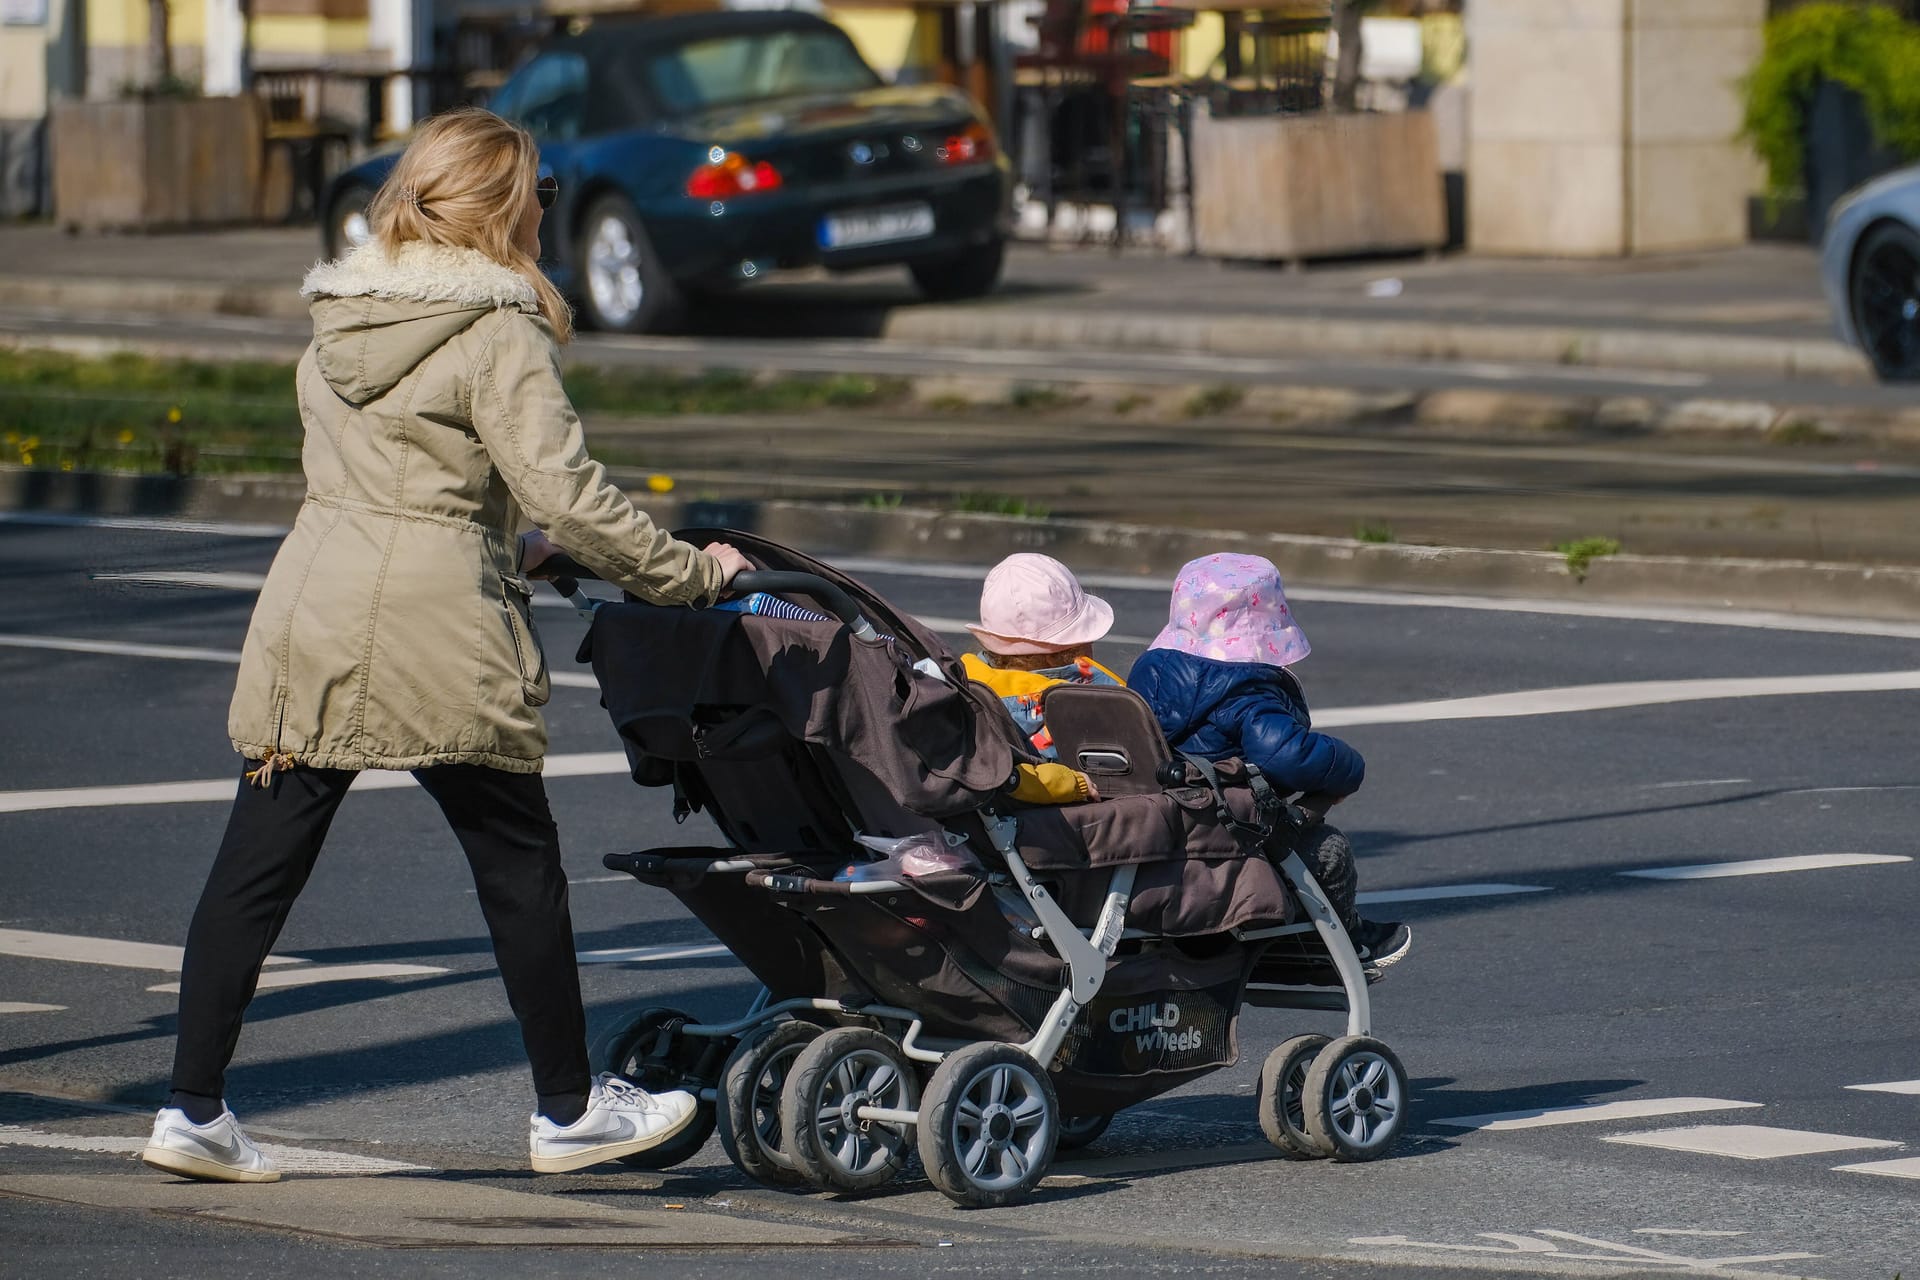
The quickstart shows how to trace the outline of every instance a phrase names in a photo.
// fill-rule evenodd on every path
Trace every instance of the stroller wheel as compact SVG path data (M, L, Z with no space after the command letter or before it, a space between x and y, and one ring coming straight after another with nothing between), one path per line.
M786 1150L781 1118L781 1102L784 1085L800 1053L821 1034L821 1028L808 1022L791 1021L774 1023L744 1039L725 1064L718 1093L717 1114L721 1143L731 1161L744 1173L767 1186L788 1187L805 1184L806 1179L795 1167L791 1156Z
M965 1207L997 1207L1023 1199L1046 1174L1052 1163L1060 1130L1057 1099L1050 1078L1041 1066L1014 1045L988 1042L968 1046L947 1056L929 1082L918 1134L918 1146L923 1164L936 1189Z
M913 1112L919 1099L918 1075L893 1041L876 1031L861 1027L841 1027L819 1035L798 1054L783 1086L780 1114L786 1152L807 1181L820 1189L842 1192L866 1191L884 1184L903 1168L912 1146L911 1125L861 1119L854 1113L864 1105Z
M596 1038L589 1055L594 1071L612 1071L651 1092L684 1089L695 1093L712 1086L730 1044L728 1040L680 1035L680 1028L695 1019L689 1013L668 1007L650 1007L616 1021ZM715 1129L715 1105L701 1099L696 1117L686 1129L662 1145L619 1159L634 1168L662 1170L684 1162L699 1152Z
M1325 1035L1310 1034L1295 1037L1278 1046L1264 1061L1257 1098L1258 1118L1266 1138L1289 1159L1314 1159L1333 1155L1333 1149L1319 1144L1306 1129L1304 1101L1307 1075L1316 1056L1330 1041Z
M1369 1036L1350 1036L1333 1040L1317 1054L1306 1074L1303 1097L1306 1131L1338 1161L1348 1162L1376 1160L1389 1153L1405 1123L1409 1091L1404 1068L1388 1046Z
M1061 1152L1076 1151L1091 1145L1106 1131L1113 1119L1113 1113L1097 1113L1067 1117L1061 1121L1056 1149Z

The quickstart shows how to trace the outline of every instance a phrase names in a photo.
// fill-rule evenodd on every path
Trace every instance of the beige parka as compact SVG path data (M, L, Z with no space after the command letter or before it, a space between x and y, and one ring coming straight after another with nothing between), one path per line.
M309 272L301 292L310 299L315 335L296 372L308 495L266 578L245 642L228 727L236 749L249 758L337 769L410 769L458 761L517 772L539 772L548 742L539 708L549 697L549 676L516 557L522 514L585 565L638 596L662 604L710 604L725 584L716 559L654 527L588 455L580 424L562 388L555 340L526 279L479 253L409 242L391 256L377 241Z

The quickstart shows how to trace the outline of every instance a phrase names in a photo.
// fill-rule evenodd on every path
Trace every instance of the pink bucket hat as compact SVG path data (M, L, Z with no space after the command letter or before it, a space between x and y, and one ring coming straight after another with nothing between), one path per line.
M1174 580L1169 622L1149 647L1174 650L1209 659L1289 666L1307 657L1311 646L1290 612L1279 570L1263 557L1240 554L1217 554L1189 561Z
M1008 556L989 573L982 587L979 622L966 627L988 651L1005 655L1032 655L1073 648L1100 640L1113 626L1113 610L1103 599L1086 593L1072 572L1058 560L1038 553L1018 553Z

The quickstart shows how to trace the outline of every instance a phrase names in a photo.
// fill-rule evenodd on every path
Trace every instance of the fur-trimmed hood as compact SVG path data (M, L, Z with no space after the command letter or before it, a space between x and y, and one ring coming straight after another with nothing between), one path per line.
M538 313L534 286L516 272L474 250L409 242L390 255L382 244L373 240L335 261L318 263L309 272L301 288L313 315L316 366L336 394L352 405L363 405L391 390L426 357L487 314L504 309Z

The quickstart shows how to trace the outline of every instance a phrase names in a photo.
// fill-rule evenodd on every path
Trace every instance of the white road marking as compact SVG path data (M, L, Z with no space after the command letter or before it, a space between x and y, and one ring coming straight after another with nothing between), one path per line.
M1289 587L1286 594L1294 601L1380 607L1410 607L1681 624L1920 640L1920 624L1752 610L1572 601L1341 588ZM833 564L847 573L982 581L991 565L923 564L888 557L835 557ZM1077 575L1084 586L1094 589L1167 593L1172 587L1171 576L1094 573Z
M1383 607L1418 607L1636 621L1893 638L1920 639L1920 624L1753 610L1607 603L1360 589L1298 587L1287 591L1291 600ZM280 538L290 532L288 526L156 518L84 516L33 512L0 512L0 523L204 534L242 538ZM991 566L916 562L880 557L835 557L833 564L847 573L871 573L980 582ZM1078 576L1085 587L1166 593L1173 583L1168 576L1091 573Z
M1348 1244L1366 1247L1394 1247L1449 1252L1500 1255L1518 1255L1630 1265L1643 1268L1651 1264L1687 1268L1715 1268L1773 1262L1808 1260L1821 1255L1798 1252L1711 1258L1694 1258L1557 1230L1536 1228L1529 1234L1493 1231L1476 1233L1476 1239L1491 1241L1495 1244L1465 1244L1413 1240L1403 1235L1350 1238ZM1562 1242L1579 1246L1589 1252L1568 1252Z
M1708 1111L1758 1108L1765 1104L1703 1097L1672 1097L1550 1107L1437 1119L1434 1123L1453 1128L1478 1131L1501 1131L1551 1127L1569 1124L1634 1119Z
M729 949L721 943L692 945L621 948L581 952L577 954L578 962L584 964L607 964L640 963L703 958L732 955Z
M1356 902L1361 905L1416 902L1543 892L1549 891L1548 886L1496 883L1481 883L1431 886L1363 892L1357 895Z
M76 652L112 656L198 661L238 665L241 652L233 650L106 641L81 638L0 633L0 647ZM550 672L550 680L555 687L599 689L598 680L589 673Z
M279 970L262 974L257 985L260 990L295 987L323 983L392 978L407 978L433 976L449 972L444 968L420 965L367 963L362 964L318 965ZM178 994L181 985L177 982L148 986L147 992Z
M1895 1160L1851 1164L1835 1167L1834 1171L1840 1171L1899 1178L1920 1180L1920 1158L1907 1158Z
M1332 728L1361 725L1414 723L1563 714L1724 699L1823 694L1920 690L1920 670L1760 678L1718 678L1607 683L1525 691L1446 700L1333 709L1315 716L1315 727Z
M182 947L103 938L0 928L0 955L172 972L180 971L184 952ZM269 955L264 963L271 965L294 965L307 963L300 957Z
M235 778L162 783L0 792L0 814L74 808L117 807L230 801L236 793L239 779ZM547 756L543 773L546 778L616 775L631 772L624 752L589 752ZM409 773L370 770L361 774L352 785L355 792L405 789L418 785Z
M1729 778L1725 779L1690 780L1645 784L1638 788L1644 790L1665 790L1727 785L1750 784L1752 780L1748 778Z
M89 575L96 582L120 582L139 585L183 586L210 589L249 592L257 592L264 584L266 575L257 573L192 571L97 573Z
M1903 1095L1920 1096L1920 1080L1906 1080L1880 1083L1864 1084L1846 1086L1847 1089L1855 1091L1880 1092Z
M401 1172L427 1171L430 1167L346 1153L260 1142L259 1147L286 1173L317 1174L372 1175ZM0 1125L0 1144L46 1149L94 1152L110 1154L136 1154L146 1146L146 1138L65 1134L12 1125Z
M0 1014L11 1014L64 1011L67 1007L59 1005L19 1002L0 1002Z
M1748 1232L1735 1230L1716 1230L1669 1228L1636 1228L1633 1234L1711 1238L1731 1238L1749 1234Z
M1830 853L1790 856L1623 871L1615 874L1624 877L1674 881L1741 877L1843 867L1908 863L1914 860L1912 856L1858 853Z
M211 662L231 665L238 664L239 651L193 647L93 640L80 638L11 634L0 634L0 647L74 652L116 656Z
M1605 1137L1606 1142L1749 1160L1765 1160L1838 1151L1899 1147L1897 1141L1755 1125L1701 1125Z

